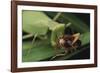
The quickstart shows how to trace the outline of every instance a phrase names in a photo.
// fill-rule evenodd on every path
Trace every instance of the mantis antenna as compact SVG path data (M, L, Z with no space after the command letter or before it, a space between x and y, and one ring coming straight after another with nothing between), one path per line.
M57 14L53 19L55 22L60 15L61 15L61 12L57 13Z

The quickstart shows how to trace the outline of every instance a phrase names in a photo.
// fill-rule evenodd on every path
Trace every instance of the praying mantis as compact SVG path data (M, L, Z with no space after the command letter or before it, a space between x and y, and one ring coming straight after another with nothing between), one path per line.
M61 14L61 12L57 13L55 17L52 19L51 19L46 15L42 12L36 11L34 11L30 10L32 11L26 10L24 10L22 14L22 18L23 30L24 31L30 34L23 36L23 40L24 39L34 36L32 42L33 45L35 42L36 37L41 38L46 38L46 33L47 35L48 30L51 31L51 40L50 41L52 46L55 47L57 44L56 40L61 36L65 34L64 33L65 27L67 27L71 25L71 24L69 21L68 24L65 24L56 22L56 20ZM30 53L30 50L29 51Z

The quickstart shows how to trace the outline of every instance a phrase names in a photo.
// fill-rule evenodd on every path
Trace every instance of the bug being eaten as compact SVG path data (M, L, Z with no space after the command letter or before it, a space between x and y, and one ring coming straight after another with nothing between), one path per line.
M57 43L56 47L56 51L57 49L61 49L65 51L64 52L62 55L61 53L56 55L56 56L52 58L54 58L58 56L62 56L72 52L74 51L81 46L81 41L79 40L80 34L81 33L78 33L70 35L65 35L61 36L58 38L56 43Z

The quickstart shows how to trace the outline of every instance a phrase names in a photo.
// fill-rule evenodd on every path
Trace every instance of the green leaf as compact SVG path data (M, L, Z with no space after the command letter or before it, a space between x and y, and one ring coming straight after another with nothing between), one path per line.
M23 62L30 62L43 60L51 57L55 55L55 52L54 47L51 46L50 41L51 40L40 40L42 41L39 40L35 42L33 46L31 42L32 41L24 42L23 43ZM88 44L90 40L90 34L89 33L91 32L85 32L87 33L82 34L80 38L80 39L82 42L82 46ZM80 52L84 50L86 48L82 49L80 47L80 50L76 50L76 51L70 54L56 59L56 60L60 60L67 59ZM29 51L32 46L31 52L28 54L27 53L28 49Z
M54 53L54 48L50 45L50 41L49 40L39 40L35 42L34 45L32 45L31 41L28 41L28 42L23 42L23 50L22 50L23 52L22 53L23 56L22 56L22 60L23 62L33 62L33 61L37 61L52 57L56 53ZM28 53L28 50L30 50L30 48L32 47L31 52L30 53ZM33 46L33 47L32 46Z
M82 45L84 45L90 43L90 32L87 32L83 33L80 37L81 42L82 40Z

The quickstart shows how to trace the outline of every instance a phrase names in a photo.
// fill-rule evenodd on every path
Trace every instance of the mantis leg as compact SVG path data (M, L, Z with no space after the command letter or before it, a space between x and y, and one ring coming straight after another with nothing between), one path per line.
M32 41L32 45L33 45L37 36L37 34L35 34L33 40ZM32 46L28 51L27 55L31 52Z
M56 58L57 57L67 55L65 54L57 54L50 59L51 60L52 60Z
M33 45L37 36L37 34L35 34L33 40L32 41L32 45Z
M74 42L73 40L72 45L79 39L80 33L77 33L72 36L75 37Z
M27 34L29 35L24 35L22 38L23 40L28 38L33 37L33 34Z

